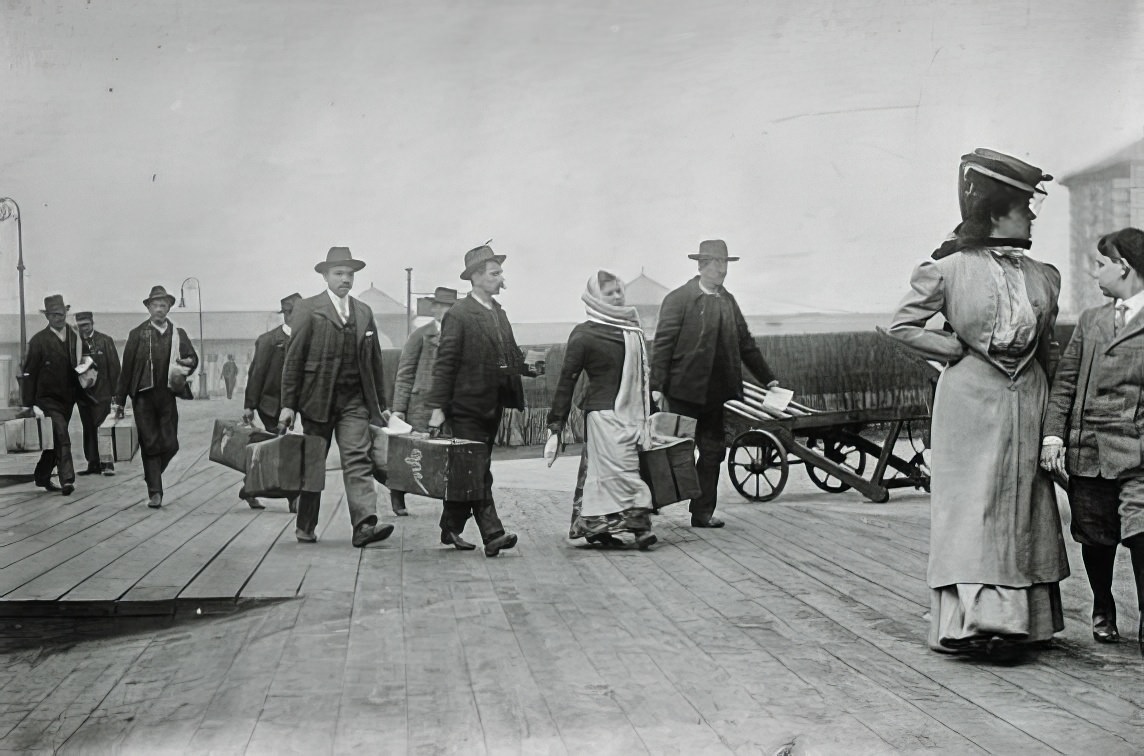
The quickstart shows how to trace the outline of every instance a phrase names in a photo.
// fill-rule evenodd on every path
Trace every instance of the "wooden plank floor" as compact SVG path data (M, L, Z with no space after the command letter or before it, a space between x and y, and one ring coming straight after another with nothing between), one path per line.
M727 529L692 530L683 507L670 507L654 521L661 543L651 551L594 549L566 539L574 460L562 460L550 471L538 460L497 462L498 506L520 545L495 560L438 544L438 503L414 496L392 539L364 550L353 549L338 475L331 472L316 545L297 544L282 501L256 513L236 501L237 475L204 461L195 440L209 418L187 412L189 431L167 508L153 513L142 505L142 482L130 472L86 484L71 500L0 488L0 582L8 605L59 606L56 619L0 618L0 753L343 753L836 754L919 753L1144 753L1144 663L1133 642L1099 647L1091 639L1087 618L1090 598L1075 544L1069 544L1074 576L1062 583L1067 625L1051 647L1014 661L990 662L936 654L926 649L928 496L897 490L888 504L874 505L851 493L824 495L794 468L787 491L775 502L751 505L727 490L720 507ZM1123 629L1129 637L1138 620L1127 560L1122 554L1115 583ZM175 612L167 619L130 618L132 612Z

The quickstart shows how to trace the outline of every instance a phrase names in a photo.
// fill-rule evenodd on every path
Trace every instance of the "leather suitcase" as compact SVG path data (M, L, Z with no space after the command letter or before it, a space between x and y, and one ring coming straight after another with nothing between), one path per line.
M481 442L447 438L431 438L414 435L399 435L388 438L387 471L387 486L391 489L447 501L474 501L485 497L485 473L489 459L487 446Z

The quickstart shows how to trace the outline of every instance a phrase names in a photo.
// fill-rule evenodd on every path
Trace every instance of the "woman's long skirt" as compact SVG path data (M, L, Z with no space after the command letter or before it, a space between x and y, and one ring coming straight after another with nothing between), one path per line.
M652 506L650 489L640 477L637 444L639 429L624 425L610 409L588 412L585 419L586 438L577 481L569 538L589 538L597 535L629 532L637 534L651 530L650 510Z

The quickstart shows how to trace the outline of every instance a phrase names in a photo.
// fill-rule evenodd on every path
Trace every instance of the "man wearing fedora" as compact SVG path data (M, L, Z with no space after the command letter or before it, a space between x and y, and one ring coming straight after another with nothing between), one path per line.
M62 295L55 294L45 298L43 312L48 322L48 327L32 336L28 343L28 349L22 372L21 389L25 412L31 414L37 406L52 423L54 449L43 451L34 471L34 484L49 491L60 490L65 497L74 491L75 478L68 427L73 410L82 392L75 369L79 361L80 343L78 334L65 321L70 306L65 305ZM58 470L60 484L58 488L51 482L53 468Z
M485 443L490 452L505 408L524 409L524 395L521 377L527 370L506 314L494 296L506 287L501 266L506 256L495 254L487 244L467 251L461 279L471 281L471 293L452 307L442 320L432 385L424 402L431 411L429 426L439 430L448 421L453 437ZM482 537L486 556L493 557L517 544L517 536L504 530L497 513L492 492L491 460L485 474L487 488L484 499L464 502L445 501L440 522L442 543L463 550L475 549L460 537L470 516L475 519Z
M754 341L736 300L723 285L730 263L740 258L728 256L727 244L721 240L702 241L698 253L687 256L698 261L698 275L666 296L661 307L651 359L650 387L657 402L665 400L670 411L696 419L697 471L702 494L689 502L692 527L716 528L724 526L723 521L715 516L720 467L726 453L723 429L723 402L742 396L742 366L746 366L761 384L770 387L779 384Z
M123 417L126 399L131 398L150 508L161 508L163 500L162 474L179 450L177 398L193 399L187 378L198 366L199 358L187 333L166 318L176 299L161 286L156 284L142 303L148 308L149 318L129 333L123 356L122 368L114 397L113 408L117 417Z
M366 266L363 261L354 259L348 247L331 247L325 260L314 266L327 282L327 290L296 303L290 325L292 330L282 372L279 429L292 428L297 414L302 417L304 434L322 438L327 448L335 436L340 452L347 501L353 528L352 543L356 548L385 539L393 532L393 524L378 525L376 490L372 474L370 425L384 425L389 416L385 400L380 344L372 311L366 304L349 296L357 272ZM305 491L299 495L295 536L300 542L315 543L321 493Z
M427 432L431 411L424 401L432 385L442 319L457 301L458 291L445 287L437 287L432 297L425 298L430 306L433 320L413 331L406 340L398 365L395 382L392 414L409 423L415 431ZM394 513L399 516L408 515L402 491L391 491L391 503Z
M109 336L95 330L93 313L87 310L75 314L76 326L82 341L82 357L91 359L96 373L95 383L86 390L86 397L81 397L78 406L83 433L83 448L87 466L78 475L90 475L95 474L114 475L114 462L101 463L98 448L98 429L110 413L113 395L118 383L121 365L119 355L113 339Z

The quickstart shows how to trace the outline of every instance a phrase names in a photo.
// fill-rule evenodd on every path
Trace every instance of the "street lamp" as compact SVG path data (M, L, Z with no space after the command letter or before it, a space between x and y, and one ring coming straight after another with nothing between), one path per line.
M185 290L189 282L193 282L193 287L197 292L197 298L199 321L200 349L200 369L199 373L202 379L202 389L199 399L209 399L209 388L207 376L207 371L205 367L206 357L205 341L203 333L203 313L201 295L201 285L198 279L194 277L188 277L180 284L180 293L179 308L185 308Z
M0 198L0 222L13 217L12 207L16 209L14 215L17 224L18 242L18 261L17 266L19 285L20 346L20 359L21 373L26 354L26 334L25 311L24 276L25 269L22 252L22 228L21 213L18 205L14 199L8 197Z
M412 331L413 311L413 298L415 295L419 297L434 294L434 292L414 292L412 289L412 267L405 268L406 276L406 293L407 337Z

